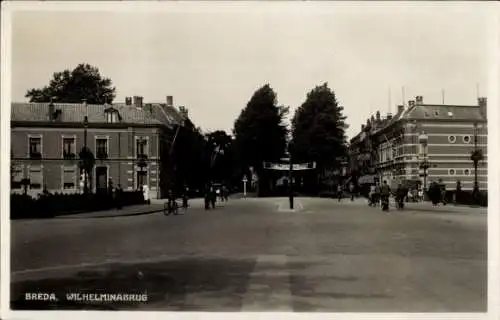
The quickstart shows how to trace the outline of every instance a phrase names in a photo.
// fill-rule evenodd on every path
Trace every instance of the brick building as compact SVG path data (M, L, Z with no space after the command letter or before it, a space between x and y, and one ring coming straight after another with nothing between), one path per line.
M107 187L110 178L114 186L120 185L125 190L134 190L145 183L149 186L151 197L156 198L165 194L165 188L168 177L167 163L164 150L168 150L177 127L185 122L187 115L185 109L180 112L173 105L173 98L169 96L166 103L143 104L143 97L126 98L126 102L104 105L49 103L11 103L11 166L12 170L11 185L12 192L20 192L23 188L21 181L25 178L29 179L28 193L34 195L42 192L44 187L50 192L74 193L82 191L82 172L79 165L79 153L85 143L95 157L95 163L87 183L93 191ZM85 116L88 120L86 126Z
M425 104L422 96L417 96L415 101L409 101L407 106L400 105L395 115L388 114L383 119L378 111L376 116L368 119L366 124L362 126L361 132L350 141L350 173L361 184L372 183L376 180L386 180L394 186L398 182L408 182L412 184L424 184L428 186L432 182L441 179L448 189L453 190L456 186L457 180L461 182L462 190L472 190L474 185L474 165L470 154L475 150L481 150L484 156L483 160L479 161L477 173L479 189L487 191L487 98L478 98L478 105L461 105Z

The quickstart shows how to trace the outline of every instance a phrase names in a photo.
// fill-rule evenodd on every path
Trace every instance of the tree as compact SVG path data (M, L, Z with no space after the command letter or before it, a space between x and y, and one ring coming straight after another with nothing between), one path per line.
M112 87L112 83L111 79L102 77L99 72L98 68L92 66L88 64L79 64L73 71L67 70L54 73L49 85L39 89L32 89L28 90L25 96L32 102L51 102L49 101L65 103L81 103L84 99L91 104L98 104L111 103L115 96L115 87Z
M322 174L326 171L340 170L340 166L342 158L346 157L347 153L345 130L347 126L345 122L346 117L343 114L343 107L338 105L334 92L329 88L327 83L316 87L307 94L306 101L296 110L292 123L292 130L293 144L294 148L292 152L293 158L297 161L316 161L318 171Z
M227 182L231 180L232 174L234 168L233 145L233 141L232 137L222 130L218 130L213 132L212 132L205 135L206 145L206 154L209 156L208 161L208 169L210 174L210 178L216 181Z
M274 161L278 160L282 157L286 147L286 138L288 131L283 121L284 118L288 113L289 108L277 105L277 96L268 83L255 92L235 122L233 133L235 137L235 145L239 158L240 165L244 168L253 167L259 179L259 189L264 186L265 174L262 168L264 161Z

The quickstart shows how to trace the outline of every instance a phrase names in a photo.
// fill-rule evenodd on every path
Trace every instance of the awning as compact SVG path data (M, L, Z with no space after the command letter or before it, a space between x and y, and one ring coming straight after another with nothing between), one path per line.
M358 184L371 184L375 183L375 179L378 177L375 175L367 175L360 177L358 180Z

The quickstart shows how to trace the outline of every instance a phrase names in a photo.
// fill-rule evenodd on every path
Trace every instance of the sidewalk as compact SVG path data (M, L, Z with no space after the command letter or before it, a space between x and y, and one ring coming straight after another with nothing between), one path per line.
M105 210L83 213L63 215L54 217L54 219L77 219L100 218L116 217L125 216L131 216L149 214L163 211L164 207L163 203L151 203L150 205L146 204L127 206L120 209L115 209Z

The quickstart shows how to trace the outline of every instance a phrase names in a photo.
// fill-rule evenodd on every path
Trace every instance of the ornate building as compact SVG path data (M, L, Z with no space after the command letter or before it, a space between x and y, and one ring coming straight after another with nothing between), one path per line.
M360 133L350 140L350 167L351 175L356 178L359 184L372 183L377 180L386 180L394 186L399 182L429 186L432 181L442 181L448 189L454 189L459 180L463 190L472 190L476 179L479 189L487 190L487 98L478 98L478 105L462 105L424 104L422 96L417 96L415 101L409 101L408 106L398 106L398 111L393 117L390 113L382 119L379 112L362 127ZM471 154L481 155L473 161Z

